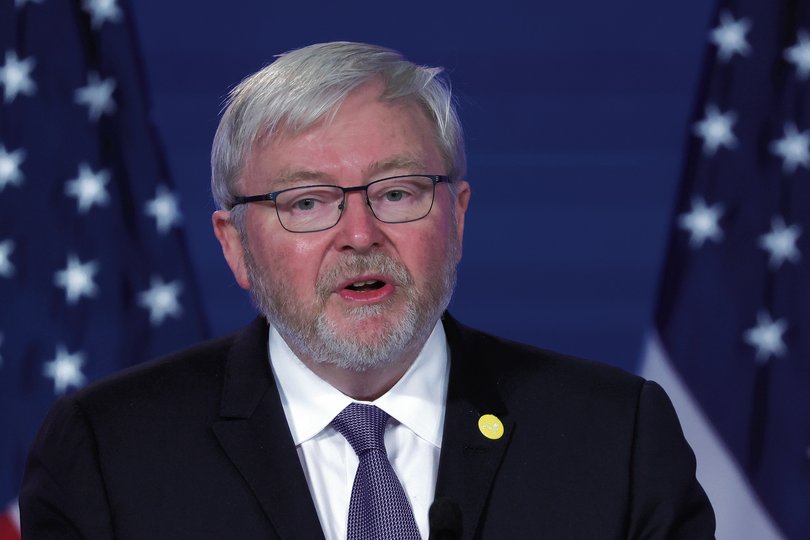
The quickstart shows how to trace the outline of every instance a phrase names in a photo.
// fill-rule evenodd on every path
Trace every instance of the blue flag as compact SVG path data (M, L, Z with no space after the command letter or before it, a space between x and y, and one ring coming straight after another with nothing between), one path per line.
M0 324L0 404L3 424L0 433L0 506L6 501L12 510L28 446L53 399L94 380L205 337L206 325L183 236L181 203L176 196L162 151L150 120L150 109L128 6L119 1L43 2L39 0L17 0L0 3ZM13 511L0 520L0 532L13 516Z
M687 434L697 453L700 475L718 514L718 538L724 540L783 538L797 540L810 538L810 252L810 0L727 0L722 1L707 36L708 52L702 86L691 126L686 160L660 290L655 326L645 359L644 374L661 380L674 397Z

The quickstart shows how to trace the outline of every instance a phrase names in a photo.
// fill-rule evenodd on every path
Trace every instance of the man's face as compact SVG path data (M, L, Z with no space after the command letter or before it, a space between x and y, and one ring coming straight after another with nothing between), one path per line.
M460 256L465 212L469 196L468 184L457 181L455 199L446 184L437 184L434 206L426 218L410 223L388 224L378 221L367 206L363 192L347 193L342 217L336 227L315 233L292 233L282 228L272 204L251 204L245 209L244 234L241 239L224 213L214 217L215 228L228 261L240 285L251 289L255 302L302 360L328 363L360 371L415 355L449 301L455 281L455 268ZM298 134L257 145L249 156L237 189L243 194L253 195L301 185L332 184L345 187L365 184L381 178L405 174L442 174L446 172L431 126L422 110L413 103L386 104L378 100L381 85L368 83L347 97L332 120Z

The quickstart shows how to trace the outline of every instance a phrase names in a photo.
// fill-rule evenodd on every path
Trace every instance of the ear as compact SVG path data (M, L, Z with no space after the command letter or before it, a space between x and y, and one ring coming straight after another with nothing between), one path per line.
M225 258L238 284L245 289L250 289L250 283L245 265L244 249L238 232L232 221L231 213L223 210L218 210L213 213L212 218L212 222L214 233L220 244Z
M469 204L471 193L469 183L463 180L457 180L455 184L456 195L455 200L455 215L458 247L457 251L459 262L461 258L465 219L465 215Z

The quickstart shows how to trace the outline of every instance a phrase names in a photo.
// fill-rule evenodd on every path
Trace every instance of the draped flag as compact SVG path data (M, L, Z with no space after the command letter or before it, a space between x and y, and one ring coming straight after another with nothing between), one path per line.
M661 282L655 324L643 357L642 374L663 383L675 402L686 433L697 454L699 476L712 501L718 517L718 540L810 539L810 249L810 0L723 0L708 34L706 69L692 123L683 177Z
M2 416L0 435L0 513L0 540L17 537L19 519L15 501L27 449L52 400L100 377L204 337L207 331L182 234L182 213L153 127L128 7L120 0L86 0L71 2L44 0L8 0L0 3L0 401Z

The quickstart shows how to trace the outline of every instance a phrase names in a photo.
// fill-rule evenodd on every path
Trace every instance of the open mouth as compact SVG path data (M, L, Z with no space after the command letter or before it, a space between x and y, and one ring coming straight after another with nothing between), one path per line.
M352 283L346 286L346 289L359 292L374 291L379 289L385 286L384 282L377 280L369 280L367 281L361 281Z
M381 302L388 298L392 297L396 290L395 280L385 275L378 273L368 273L364 275L356 275L348 278L337 286L335 292L344 300L351 303L376 303Z

